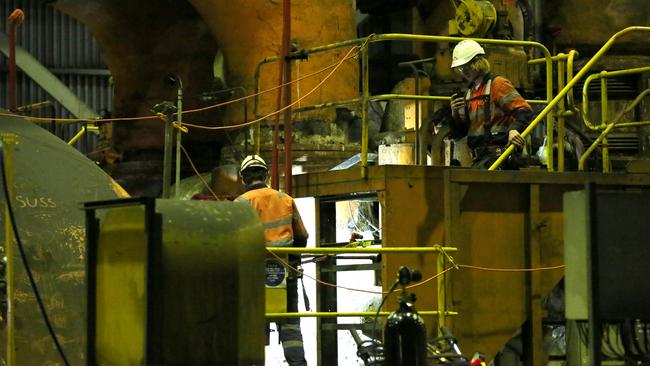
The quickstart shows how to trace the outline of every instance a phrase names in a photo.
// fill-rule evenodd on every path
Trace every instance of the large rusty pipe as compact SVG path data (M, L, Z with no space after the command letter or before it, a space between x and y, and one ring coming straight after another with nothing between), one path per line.
M9 65L8 96L7 106L10 111L15 111L17 107L16 76L17 72L16 65L16 28L24 21L24 12L20 9L15 9L8 18L9 22Z
M283 21L282 42L280 56L282 61L279 64L279 78L278 85L283 85L286 74L284 74L285 70L286 57L288 53L290 34L290 0L283 0ZM280 114L276 114L273 139L272 164L272 188L279 189L279 155L278 150ZM282 109L282 92L283 88L278 88L277 105L277 110Z
M290 0L284 0L283 29L283 47L285 51L284 56L284 73L286 82L284 89L284 103L283 107L288 107L291 103L291 89L292 85L290 83L292 78L291 61L288 57L290 52L291 30L291 7ZM284 176L285 180L284 189L287 194L291 195L292 185L292 113L291 108L286 108L284 112L284 143L285 155Z
M292 113L291 108L286 108L284 112L284 145L285 153L284 176L285 179L284 190L287 194L292 195ZM287 83L291 82L291 63L289 59L285 63L285 72L287 84L284 88L285 89L284 96L284 107L289 106L291 103L292 96L291 91L291 85Z

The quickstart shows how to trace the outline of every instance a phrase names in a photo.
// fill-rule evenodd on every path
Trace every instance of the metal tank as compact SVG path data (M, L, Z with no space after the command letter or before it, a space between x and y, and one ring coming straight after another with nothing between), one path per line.
M112 199L128 196L110 177L85 156L47 131L21 118L3 115L0 118L0 134L13 137L15 143L11 145L13 153L6 157L6 163L13 176L12 202L19 234L24 245L29 263L55 331L71 364L76 365L82 364L85 345L85 323L82 318L85 311L85 282L84 278L85 248L84 213L78 206L83 201ZM9 348L15 352L15 365L42 365L59 359L36 304L35 299L15 244L8 248L5 239L5 197L0 194L0 206L4 212L0 217L3 241L0 250L5 257L8 249L14 253L6 259L13 264L14 290L12 299L14 308L13 325L3 322L0 332L0 364L4 364Z
M123 366L147 364L190 365L263 365L265 338L264 297L264 243L263 230L257 214L251 207L243 203L204 201L156 200L145 200L143 205L133 199L85 205L93 213L106 207L106 217L95 227L89 223L89 238L95 237L94 230L98 229L97 240L89 242L89 325L89 357L94 364Z

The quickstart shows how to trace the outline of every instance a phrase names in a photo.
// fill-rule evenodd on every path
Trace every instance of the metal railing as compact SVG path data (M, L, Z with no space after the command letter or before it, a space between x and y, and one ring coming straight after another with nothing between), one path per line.
M299 51L303 55L307 55L332 50L338 48L361 45L361 83L362 87L360 98L342 101L336 101L293 109L297 112L361 103L362 132L361 161L361 178L367 178L368 152L368 103L372 101L399 99L436 101L450 101L450 96L432 96L393 94L370 95L369 84L368 49L372 43L391 41L430 42L431 43L456 43L468 39L474 40L480 43L501 46L517 46L532 47L540 49L544 55L542 59L546 66L546 100L541 101L537 100L528 102L535 104L547 104L553 97L553 72L552 57L548 49L542 43L527 41L470 38L405 34L381 34L377 35L371 35L365 38L354 39ZM553 171L553 154L552 143L554 122L553 121L554 115L548 114L547 119L547 134L551 140L546 152L551 162L547 165L548 171ZM280 61L279 55L263 59L257 66L255 73L255 92L260 93L260 77L262 64ZM260 116L259 109L259 98L256 97L254 103L254 112L256 116ZM525 133L524 137L531 132L532 128ZM256 127L259 129L259 122ZM539 119L535 124L539 123Z
M558 92L558 93L534 120L530 124L521 135L526 137L542 119L550 114L551 110L565 97L574 86L612 46L619 38L629 33L641 31L646 32L650 32L650 27L638 26L630 26L614 34L574 77L570 79L563 89ZM506 150L490 167L489 170L496 170L504 160L511 154L515 147L511 145ZM551 130L547 137L553 135L553 131ZM550 150L552 151L553 144L549 143ZM552 155L549 155L549 159L552 164Z
M624 116L624 113L619 115L613 123L608 123L609 117L608 94L608 79L614 77L636 74L650 71L650 67L642 67L629 69L613 71L603 71L597 74L593 74L587 77L584 84L582 92L583 105L582 112L582 117L584 122L587 127L593 130L599 130L608 129L607 133L601 135L597 138L598 143L602 142L602 156L603 172L610 173L611 169L606 136L614 127L627 127L645 125L643 122L628 122L621 123L617 122ZM599 77L601 84L601 119L600 124L595 124L590 120L588 112L589 105L588 92L590 83ZM640 102L640 100L632 104L635 106Z
M629 126L635 126L650 125L650 121L646 121L625 123L618 123L624 116L626 114L631 111L650 93L650 89L646 89L636 97L634 101L624 108L614 119L611 123L609 123L599 136L583 154L579 161L578 170L583 171L586 160L595 149L601 142L607 143L606 140L607 135L616 127ZM603 172L607 173L611 172L611 165L609 159L609 154L606 154L607 147L602 147Z
M99 134L99 128L96 126L85 126L85 125L81 127L81 129L66 143L69 145L73 145L83 136L88 132L92 132L96 134Z
M416 254L437 253L436 268L437 302L438 310L418 311L419 315L433 315L437 316L439 326L438 329L444 324L446 316L451 316L458 315L458 312L447 310L446 305L445 276L441 275L446 271L445 266L447 262L456 269L457 266L453 259L448 253L457 251L458 249L454 247L445 247L438 245L430 247L394 247L372 248L300 248L270 247L266 249L275 254L303 254L326 255L333 255L353 253L358 254L372 254L407 253ZM374 316L378 314L381 316L386 316L390 314L389 312L290 312L285 313L266 313L267 319L314 317L320 318L347 317ZM419 284L409 286L414 287Z

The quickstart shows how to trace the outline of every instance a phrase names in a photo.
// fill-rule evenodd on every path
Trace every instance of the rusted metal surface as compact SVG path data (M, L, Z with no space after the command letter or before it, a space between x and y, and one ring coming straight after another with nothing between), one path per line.
M19 118L1 117L0 132L17 134L17 143L14 147L14 207L18 229L34 276L55 331L71 364L78 365L83 363L85 324L85 282L84 278L85 250L84 214L79 207L80 202L115 198L120 195L118 186L96 165L76 150L45 130ZM12 259L16 267L16 290L14 299L16 322L16 365L41 365L60 361L52 341L47 332L19 256ZM0 335L0 344L6 345L4 328ZM0 360L6 355L3 350ZM4 197L0 203L4 208ZM3 214L0 221L4 222L5 218Z
M358 169L300 175L294 177L295 197L353 196L356 192L376 192L382 209L382 245L390 247L401 246L427 246L442 244L459 248L453 255L459 264L498 268L536 268L563 264L563 219L562 196L564 192L582 189L587 182L635 187L650 186L650 175L644 174L549 173L542 171L502 171L492 172L455 168L412 166L370 166L367 180L359 179ZM561 269L527 274L522 272L487 272L463 268L448 275L447 310L458 311L460 315L445 319L464 350L484 352L492 358L529 317L539 322L542 314L541 301L564 275ZM402 265L423 269L425 278L432 275L435 268L435 258L430 256L389 255L383 259L382 275L388 279ZM427 284L415 289L418 299L418 309L436 309L437 292L434 285ZM541 344L541 324L533 325L533 345ZM427 325L429 335L435 335L436 320L428 318ZM546 356L537 348L531 356L538 364ZM395 306L388 300L389 309Z

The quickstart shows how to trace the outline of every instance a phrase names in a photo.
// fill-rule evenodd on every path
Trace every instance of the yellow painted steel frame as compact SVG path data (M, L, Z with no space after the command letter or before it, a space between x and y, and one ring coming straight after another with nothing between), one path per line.
M354 253L358 254L401 253L421 254L426 253L438 253L438 257L436 263L436 273L439 274L445 270L445 260L449 259L450 264L455 265L448 253L457 251L458 249L454 247L445 247L438 245L430 247L395 247L373 248L300 248L270 247L266 249L276 254L337 254ZM267 319L312 317L321 318L346 317L374 316L378 314L381 316L388 316L391 312L310 312L302 313L298 312L290 313L266 313ZM437 316L439 327L445 324L445 317L454 315L458 315L458 312L446 310L446 289L445 276L439 276L436 278L437 282L438 304L438 310L430 311L417 311L421 316L433 315Z
M607 173L611 172L611 165L609 157L609 150L607 146L607 142L606 135L617 125L618 127L631 126L628 124L608 123L609 110L608 107L608 78L624 75L636 74L650 71L650 67L636 68L609 72L605 70L598 74L593 74L586 78L583 88L582 95L583 100L582 117L586 126L593 130L600 130L604 129L608 130L606 134L601 134L598 139L598 143L603 142L602 153L603 172ZM591 82L600 77L601 85L601 121L599 125L595 125L589 120L588 111L588 88Z
M588 182L604 185L642 187L650 185L650 174L605 174L578 172L555 174L534 170L488 172L472 169L430 166L379 165L368 167L368 179L360 179L357 171L345 170L312 173L294 176L295 197L310 197L329 201L334 197L356 197L349 192L375 192L382 211L381 220L382 245L386 247L429 245L440 243L457 247L454 258L457 263L496 269L537 268L562 264L564 260L564 232L571 229L564 226L562 197L564 192L579 190ZM448 277L446 299L448 309L458 312L459 316L446 317L445 322L466 350L479 350L491 358L499 351L526 319L531 319L532 355L525 355L533 360L544 358L542 327L543 312L541 302L564 274L561 270L508 273L463 268ZM438 256L428 255L419 256L392 254L382 260L382 274L384 279L402 265L419 267L431 277ZM426 303L426 309L438 308L437 289L431 286L418 293L418 302ZM327 239L329 235L317 233L331 231L331 221L321 217L317 222L316 240ZM430 324L438 323L436 315L426 317ZM328 218L332 211L324 211ZM541 366L544 362L532 363Z
M594 124L589 118L588 111L588 105L589 101L588 96L588 88L591 82L599 78L601 79L601 93L603 89L607 92L607 79L613 77L642 73L650 71L650 66L646 67L636 68L613 71L603 71L597 74L593 74L586 78L583 86L582 95L582 101L583 105L582 112L582 117L586 126L593 130L601 130L607 127L607 122L604 118L599 125ZM601 116L604 117L608 115L608 107L607 105L608 97L606 93L601 95ZM603 82L605 86L603 88Z
M573 87L611 47L620 37L629 33L639 31L650 32L650 27L636 26L631 26L620 31L613 35L589 61L585 65L549 103L535 119L530 124L522 134L523 137L527 136L538 123L546 116L550 114L553 109L568 93ZM489 170L496 170L504 160L511 154L515 147L511 145L506 150L490 167ZM548 135L552 137L552 129ZM549 155L549 159L552 160L552 155ZM552 143L548 145L552 148Z
M82 127L67 143L68 145L72 145L76 143L87 131L90 132L98 133L100 129L96 126L82 126Z
M586 160L599 144L602 142L606 143L606 136L616 127L620 127L621 125L630 126L635 126L650 125L650 121L634 122L626 123L622 124L618 123L626 113L631 111L650 93L650 89L646 89L636 97L634 101L621 111L617 117L612 121L614 122L608 124L606 128L602 131L600 135L583 154L580 159L579 162L578 170L583 171ZM609 155L604 152L605 148L603 148L603 172L607 173L611 172L611 165L609 161Z
M7 302L7 312L6 327L7 331L6 348L6 361L8 366L13 366L16 364L15 355L15 327L14 306L13 302L15 286L15 278L14 247L15 239L9 211L9 207L5 202L4 215L4 224L5 236L4 245L6 261L6 280ZM9 197L13 197L14 156L13 155L14 145L17 141L16 135L3 133L0 137L3 143L4 154L5 172L7 180L7 185L6 189L9 190Z
M537 104L545 104L553 98L553 76L552 55L542 43L526 41L470 38L405 34L394 34L387 34L371 35L365 38L357 39L331 44L302 51L311 54L349 46L361 45L361 70L362 86L361 97L357 100L342 101L322 104L317 106L303 107L306 109L295 109L294 112L324 108L361 102L362 120L361 166L361 178L367 178L368 132L368 103L373 100L403 99L420 100L450 100L448 96L423 96L390 94L370 96L369 85L368 48L371 43L389 41L414 41L436 43L448 42L455 43L470 39L480 43L503 46L523 46L539 48L544 55L543 59L546 66L546 101L528 101ZM552 114L547 115L547 156L549 157L548 170L553 172L553 131L554 123ZM260 81L261 66L266 63L279 61L279 55L263 59L257 66L255 73L255 92L260 93ZM522 135L526 137L541 120L541 118L535 121ZM254 108L255 115L259 117L259 100L255 97ZM256 147L261 143L256 140Z
M558 146L558 166L557 170L562 173L565 169L564 148L564 138L563 140L565 125L565 117L572 115L579 112L574 102L573 91L572 87L567 95L567 102L569 110L566 110L564 98L558 104L557 116ZM574 59L578 54L577 50L572 50L567 54L561 53L551 57L552 61L557 62L558 66L557 72L558 78L558 90L564 88L567 79L573 79L573 65ZM530 65L540 64L546 61L544 58L539 58L528 61Z

